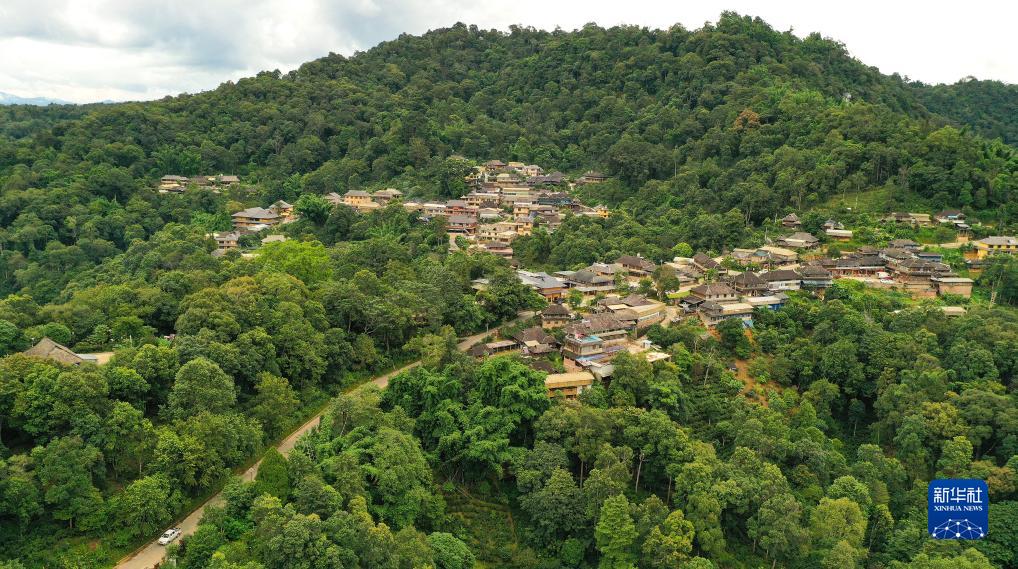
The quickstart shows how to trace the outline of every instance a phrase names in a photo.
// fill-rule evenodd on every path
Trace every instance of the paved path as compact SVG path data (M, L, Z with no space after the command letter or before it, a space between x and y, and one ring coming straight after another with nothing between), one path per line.
M163 560L165 548L153 540L130 556L122 560L116 565L116 569L151 569ZM219 492L206 501L174 527L179 527L182 531L182 536L187 536L194 532L204 513L205 507L223 504L224 500L223 495ZM282 440L276 447L279 452L285 455L291 451L301 436L319 424L322 414L318 414ZM419 360L374 378L369 383L384 389L388 384L390 379L400 373L421 365ZM458 343L458 348L463 352L492 332L484 332L465 338ZM261 462L261 459L240 475L245 482L254 480ZM522 312L517 320L527 319L535 314L532 312Z

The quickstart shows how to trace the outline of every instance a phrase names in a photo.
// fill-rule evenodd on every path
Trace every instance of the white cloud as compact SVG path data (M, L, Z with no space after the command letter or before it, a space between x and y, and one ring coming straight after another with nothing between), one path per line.
M591 0L429 0L2 0L0 14L0 90L24 96L46 96L81 102L101 100L150 99L170 94L199 91L267 69L289 70L304 62L331 52L350 54L405 33L419 33L459 21L485 28L506 29L511 23L548 29L575 29L590 21L605 26L625 23L664 28L678 22L691 30L717 18L724 9L761 17L779 30L793 29L800 36L816 31L845 43L851 53L867 64L928 82L952 82L967 75L1018 83L1018 63L1013 56L1008 27L1018 13L1015 2L966 6L954 3L859 0L839 3L793 0L762 3L750 0L707 1Z

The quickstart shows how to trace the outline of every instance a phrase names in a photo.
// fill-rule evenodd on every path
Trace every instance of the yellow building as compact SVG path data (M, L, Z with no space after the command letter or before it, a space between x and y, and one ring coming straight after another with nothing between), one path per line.
M1001 254L1006 254L1013 255L1018 254L1018 238L1011 236L991 236L973 242L975 255L977 259L983 259L990 255Z
M350 190L343 195L342 203L361 212L371 211L380 207L372 198L371 194L367 192L359 190Z
M562 397L568 399L574 399L584 391L592 386L594 381L594 375L587 371L572 372L555 374L549 374L545 380L545 384L549 397Z

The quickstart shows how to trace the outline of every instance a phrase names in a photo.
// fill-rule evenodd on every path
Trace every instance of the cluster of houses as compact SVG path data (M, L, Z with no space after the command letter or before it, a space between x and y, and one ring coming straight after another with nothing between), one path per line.
M404 194L399 190L392 188L388 188L371 193L361 190L351 190L342 195L332 192L323 197L333 205L345 205L354 209L362 213L367 213L385 206L394 201L401 200Z
M239 176L233 175L220 174L212 176L196 176L188 177L176 175L164 175L160 180L158 191L161 193L182 193L189 187L196 187L200 189L204 189L217 191L222 188L226 188L239 183Z
M650 361L669 358L647 342L634 339L647 326L695 317L710 329L732 318L751 328L756 310L779 310L788 300L787 292L800 290L821 292L839 278L857 279L875 286L896 287L917 296L952 295L971 297L973 280L956 275L938 253L925 251L913 240L896 239L883 248L863 247L835 258L821 258L799 264L796 251L777 247L736 250L732 257L752 261L766 269L759 272L730 270L718 259L699 252L693 258L677 258L660 266L639 256L623 256L610 263L596 263L577 271L540 272L517 270L518 279L552 303L541 314L541 327L521 332L520 336L476 346L473 354L481 356L507 351L519 351L531 357L553 352L560 352L565 372L549 374L545 383L550 396L576 397L596 381L611 378L613 358L623 350L642 354ZM620 273L630 286L651 275L661 276L660 271L666 271L680 283L680 291L667 291L668 304L633 293L623 296L614 293L620 285ZM1018 237L998 236L974 241L973 257L980 260L996 254L1018 255ZM561 302L576 290L590 311L579 315ZM556 342L548 330L563 328L562 342ZM961 307L944 307L949 316L964 313ZM475 285L486 285L481 278Z
M921 245L909 239L895 239L884 248L864 246L853 252L845 253L836 258L818 258L802 264L789 264L781 268L768 263L771 259L755 252L732 256L743 261L763 259L760 265L769 269L759 273L745 272L733 276L714 259L699 259L700 264L709 264L723 280L731 280L736 289L750 290L754 286L762 290L765 286L757 281L764 280L768 290L795 290L804 289L821 290L830 286L834 279L849 278L860 280L871 286L902 289L916 296L932 296L948 294L971 297L973 279L958 276L943 260L940 253L924 251Z
M282 200L278 200L267 208L257 207L248 208L234 213L231 216L233 231L212 233L211 237L217 242L217 248L213 255L220 256L230 250L238 248L240 239L245 234L255 233L294 221L295 217L292 205ZM285 236L276 234L267 236L261 240L263 244L280 241L285 241Z
M612 295L601 297L589 306L589 312L583 314L575 313L566 305L559 303L549 304L540 315L541 325L523 329L508 337L474 346L469 353L477 358L506 353L518 353L540 370L547 360L543 358L552 353L560 354L566 373L550 373L546 380L549 396L575 397L594 383L595 379L604 380L609 379L613 371L612 359L622 351L640 355L651 362L669 359L669 355L647 341L636 339L637 334L651 325L664 322L667 317L666 304L635 293L626 296ZM561 328L565 332L560 342L550 331Z
M572 183L560 172L545 173L540 166L514 162L504 163L498 160L491 160L475 168L465 179L470 188L469 192L459 198L442 203L432 202L406 202L404 207L420 213L423 220L444 216L450 236L461 236L471 242L471 249L509 258L513 255L512 243L517 237L531 234L534 227L539 225L549 232L554 232L561 224L565 212L606 218L611 214L605 206L587 207L563 190L575 184L598 183L606 180L605 175L590 171Z
M361 190L351 190L342 195L334 192L324 196L333 204L343 204L362 213L373 211L397 200L408 210L419 214L422 220L444 218L450 237L462 236L471 242L472 249L511 258L513 253L511 244L517 237L531 234L535 226L540 225L551 233L559 227L566 212L606 218L611 214L605 206L589 207L583 205L564 190L573 185L603 182L608 178L599 172L590 171L571 183L562 172L545 173L540 166L514 162L504 163L498 160L491 160L475 168L465 179L470 188L469 192L459 198L441 202L405 200L402 192L390 188L371 193Z

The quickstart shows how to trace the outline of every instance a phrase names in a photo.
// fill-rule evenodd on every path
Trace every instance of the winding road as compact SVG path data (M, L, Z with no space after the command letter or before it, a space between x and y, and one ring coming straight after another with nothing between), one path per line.
M154 539L117 563L116 569L153 569L163 560L165 549ZM182 537L190 535L195 531L207 507L221 505L224 501L223 494L218 492L172 527L179 527L182 532ZM279 452L285 455L291 451L301 436L319 424L323 411L309 420L287 436L275 447ZM361 386L372 384L384 389L392 377L420 365L420 359L402 367L375 377ZM463 352L492 332L488 331L465 338L458 342L458 348ZM254 480L261 462L261 459L240 475L245 482ZM533 316L533 312L527 311L520 313L515 321L524 320Z

